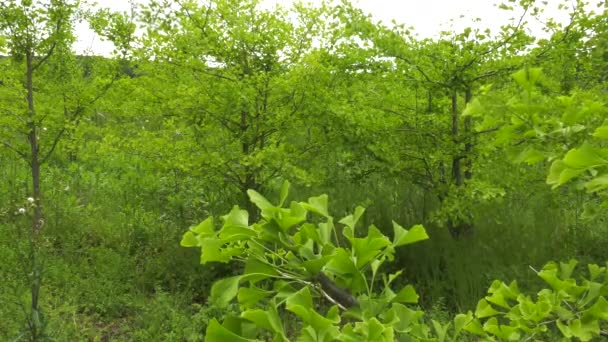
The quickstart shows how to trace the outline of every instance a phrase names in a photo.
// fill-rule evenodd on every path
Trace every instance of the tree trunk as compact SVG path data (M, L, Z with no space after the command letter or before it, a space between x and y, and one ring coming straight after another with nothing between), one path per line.
M246 165L244 168L244 174L242 175L240 187L243 207L248 211L250 220L252 222L256 222L259 218L257 207L250 201L247 192L250 189L258 190L257 178L254 170L250 166ZM242 148L242 155L247 156L253 152L251 144L248 138L247 133L249 126L247 119L249 114L245 111L241 111L241 115L240 130L241 128L240 136Z
M472 154L473 145L472 124L472 120L471 116L466 116L464 120L464 133L466 138L465 149L465 159L466 157L465 165L465 169L464 176L466 180L472 179L472 159L471 152ZM465 105L469 104L472 98L471 88L467 86L465 96Z
M29 50L26 54L26 81L29 127L28 141L30 146L31 153L29 162L30 166L33 191L33 198L32 233L30 243L30 261L32 266L32 270L30 278L30 287L31 297L29 327L32 341L39 341L42 337L42 325L39 304L39 296L42 278L42 267L39 261L40 237L43 224L43 217L40 180L40 167L39 148L37 138L37 127L35 115L33 76L34 71L33 58L34 60L33 51Z
M452 116L452 135L455 146L455 152L452 159L452 178L456 187L461 187L465 185L463 180L472 178L472 162L470 155L472 149L471 132L471 121L470 117L465 117L464 128L465 144L464 151L461 150L462 137L460 135L458 103L458 95L455 90L452 94L451 114ZM459 218L449 219L447 223L448 229L452 237L456 239L472 234L473 227L469 220L458 217ZM472 97L470 88L467 86L465 94L465 101L468 105ZM465 160L465 167L464 174L462 164Z
M43 218L40 182L40 167L39 148L37 138L37 128L35 118L35 110L33 90L33 52L28 52L26 57L27 69L26 83L29 123L29 130L28 139L31 153L29 162L31 171L32 182L34 203L34 211L32 223L32 230L35 236L39 234L43 223Z
M459 123L458 100L458 96L456 91L453 91L451 99L451 111L452 119L451 126L453 141L456 146L456 152L452 159L452 177L457 187L463 186L463 180L462 169L461 165L462 157L459 151Z

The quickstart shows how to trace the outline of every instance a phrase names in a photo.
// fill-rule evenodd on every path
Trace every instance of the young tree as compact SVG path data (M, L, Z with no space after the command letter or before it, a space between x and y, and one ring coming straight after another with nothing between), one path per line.
M95 71L94 60L75 56L71 48L75 38L73 32L75 22L84 12L79 1L60 0L38 1L24 1L11 0L0 3L0 50L10 56L0 61L6 71L0 85L0 90L4 96L0 97L2 130L0 144L17 155L28 165L31 183L31 228L29 261L32 269L27 272L31 289L31 299L28 322L29 337L33 340L39 340L43 333L43 322L39 305L39 295L42 278L42 264L39 253L44 244L41 235L45 224L43 207L42 166L50 160L63 138L72 135L86 111L98 100L113 82L113 77L105 78L105 71L101 76Z
M240 194L243 204L250 205L246 199L246 189L260 189L287 170L297 169L297 162L314 152L313 143L303 133L307 130L303 116L307 103L315 101L300 83L302 67L313 44L316 29L314 21L304 22L305 13L295 11L290 14L283 9L263 10L258 1L221 0L198 4L188 1L174 3L154 1L142 9L142 20L148 27L142 46L150 72L147 82L148 90L159 103L162 112L159 120L162 126L171 123L185 130L184 135L194 140L198 148L189 154L194 169L203 170ZM305 172L298 171L302 178L306 178Z

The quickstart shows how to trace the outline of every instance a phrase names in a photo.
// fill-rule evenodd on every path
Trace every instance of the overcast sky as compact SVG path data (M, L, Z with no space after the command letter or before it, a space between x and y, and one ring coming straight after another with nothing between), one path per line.
M481 22L474 24L483 28L490 28L494 33L502 25L508 24L512 18L505 11L499 10L495 4L501 2L496 0L353 0L356 5L372 15L376 19L390 25L391 20L414 27L414 31L421 37L436 37L440 31L453 28L457 31L472 25L472 18L481 18ZM82 24L77 27L78 42L74 45L77 53L89 52L107 54L113 50L112 43L102 42L88 29L86 24ZM99 5L118 11L130 11L129 0L98 0ZM556 10L558 0L549 0L550 7L546 9L546 14L563 20L567 19L567 15ZM288 7L294 0L262 0L265 6L271 8L277 3ZM534 34L541 35L538 22ZM135 0L140 3L147 0ZM601 0L590 0L595 3ZM309 2L315 3L319 1L313 0Z

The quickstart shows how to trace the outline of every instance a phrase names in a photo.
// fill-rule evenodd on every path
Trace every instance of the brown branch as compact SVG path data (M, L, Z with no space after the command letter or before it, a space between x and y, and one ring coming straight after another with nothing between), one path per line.
M54 151L65 132L66 131L66 127L64 126L57 134L53 140L51 147L44 156L41 160L40 163L41 165L47 162L47 161L50 157Z
M577 14L578 8L575 8L571 14L570 16L570 20L569 24L565 27L563 31L564 33L561 38L554 43L554 45L549 45L544 49L539 52L534 58L538 60L539 59L545 55L555 44L559 44L564 42L569 36L570 35L570 31L572 28L574 24L574 18Z
M423 157L419 157L406 153L402 153L403 156L416 160L422 161L424 165L424 169L426 174L426 176L431 184L435 184L433 177L431 169L427 159ZM418 174L422 177L424 175Z
M315 279L321 286L323 292L329 296L331 301L339 304L343 309L347 309L359 305L359 304L355 297L351 295L348 291L339 287L329 278L322 272L319 272Z
M32 71L34 71L39 67L52 55L54 50L56 46L56 42L53 42L53 43L45 56L40 59L36 64L32 66Z
M504 40L498 43L491 48L482 53L471 60L468 64L464 66L461 70L465 70L467 68L473 63L480 57L482 57L495 51L499 48L506 45L507 44L515 37L518 31L523 23L524 18L528 12L529 8L526 8L520 17L517 24L514 29L512 34L504 39Z
M475 77L470 80L471 83L484 78L493 76L497 74L501 71L504 71L502 70L494 70Z
M475 135L477 135L489 133L497 131L501 128L500 127L496 127L494 128L488 129L480 131L474 132L472 133Z
M26 154L13 147L12 145L8 143L3 141L2 144L2 145L16 153L25 160L29 159L28 158Z
M204 20L202 24L202 26L199 19L193 17L188 9L184 7L182 1L176 1L179 5L181 9L191 21L195 23L202 32L202 33L206 33L206 30L208 26L208 23L212 8L211 4L207 6Z
M50 148L41 160L41 164L46 163L56 148L59 142L67 130L65 125L56 135ZM109 83L104 86L101 90L92 100L88 102L88 106L92 105L100 99L109 90L116 80L118 78L114 77ZM69 119L74 120L80 117L84 112L84 107L80 105L77 107L71 115L68 115L68 111L65 105L65 97L64 100L64 116L68 117Z
M103 87L99 93L90 101L88 103L89 106L95 104L102 96L106 94L113 85L118 78L118 76L114 76L111 81Z
M259 184L262 185L266 184L269 180L275 178L282 170L282 168L280 167L275 169L267 176L268 177L262 178L259 182Z
M192 70L198 72L222 79L223 79L230 81L235 82L238 80L218 73L214 73L205 69L201 68L197 68L192 66L189 66ZM167 61L168 64L174 65L180 67L186 67L185 65L177 63L173 61Z
M40 59L36 64L32 66L32 71L34 71L44 63L52 55L57 44L57 42L55 38L53 42L50 47L45 56ZM52 39L56 35L58 34L61 28L62 20L64 18L62 18L58 20L56 25L55 32L46 39Z
M24 136L28 136L30 132L21 130L15 128L9 129L9 127L0 127L0 128L6 132L12 133L16 133L20 134ZM19 117L18 116L19 121L20 121L26 125L27 125L27 122L21 118Z
M228 170L228 172L223 172L225 177L229 179L232 183L241 184L242 184L241 180L239 177L239 173L232 168L229 164L231 161L229 160L224 163L224 165Z
M394 57L407 63L414 66L419 73L425 78L426 82L433 84L439 85L443 87L449 88L449 85L445 83L432 80L420 66L412 62L412 61L405 57L397 55L394 56Z

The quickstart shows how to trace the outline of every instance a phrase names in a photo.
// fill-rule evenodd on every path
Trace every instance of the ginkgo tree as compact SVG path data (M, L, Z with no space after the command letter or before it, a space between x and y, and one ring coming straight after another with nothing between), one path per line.
M3 83L3 104L3 128L9 128L2 134L2 145L18 154L29 166L31 172L32 196L32 250L30 254L32 272L29 281L31 288L31 299L29 307L28 330L31 340L36 341L42 337L43 321L39 306L39 297L42 275L42 271L37 251L40 247L40 235L44 222L41 198L41 166L53 152L64 130L55 131L46 144L40 141L48 134L45 129L46 125L69 121L71 115L77 115L66 107L54 107L44 102L53 97L55 83L41 81L56 61L61 65L62 55L71 50L73 20L76 7L73 3L62 1L53 1L45 3L33 3L29 1L10 1L0 4L0 28L4 43L1 48L9 54L11 59L3 61L11 66L10 71Z
M476 147L486 143L488 133L494 132L496 127L481 131L475 130L474 117L461 115L464 109L477 93L481 93L493 83L504 84L509 74L519 68L526 61L521 55L527 50L534 39L526 33L526 19L535 9L533 2L524 0L517 9L505 7L510 13L517 15L512 24L504 26L498 33L469 27L458 33L445 31L438 39L418 39L410 28L400 25L388 27L380 23L374 23L371 17L348 3L343 3L337 11L346 23L345 35L357 37L373 54L368 63L383 61L384 66L374 70L379 83L388 85L366 96L373 100L357 103L368 111L373 111L378 115L383 115L388 127L382 134L382 138L370 143L368 151L375 159L382 161L391 172L400 172L402 178L417 185L437 198L442 207L436 218L437 222L447 225L454 237L470 233L472 224L471 209L481 198L493 198L502 191L484 183L486 176L476 164L479 154ZM474 179L474 168L479 171Z
M261 8L258 1L243 1L223 0L206 3L153 1L140 9L140 21L148 28L142 38L139 53L143 60L142 70L149 68L147 86L151 96L158 100L163 116L157 121L170 121L181 129L188 130L185 134L197 147L187 164L192 165L191 170L204 169L206 174L213 175L230 191L240 193L244 204L247 188L260 189L286 170L300 174L302 179L308 178L306 172L298 167L298 161L311 158L316 150L310 135L306 134L311 125L305 124L306 104L317 101L306 93L306 86L299 80L318 27L310 11L294 9L289 12L281 8L270 10Z
M23 161L29 169L31 185L28 204L31 220L30 250L28 257L31 268L28 281L31 287L31 299L29 304L28 335L33 341L42 338L44 324L39 305L39 295L42 279L42 262L39 258L39 251L43 246L42 232L45 222L42 185L44 176L42 168L54 155L62 141L73 141L76 129L88 110L107 90L118 75L112 67L112 62L105 63L93 58L80 58L74 55L72 48L75 38L73 32L75 22L86 13L78 1L21 1L11 0L0 3L0 52L8 54L0 62L3 73L0 84L1 124L0 145Z

